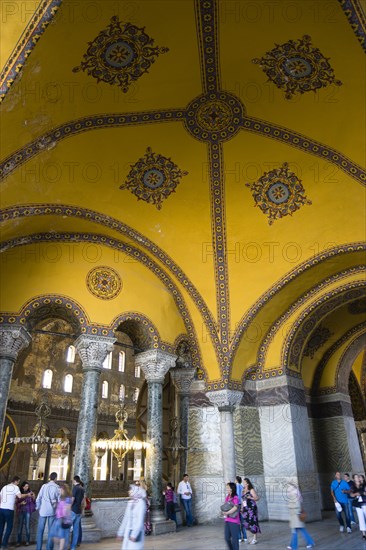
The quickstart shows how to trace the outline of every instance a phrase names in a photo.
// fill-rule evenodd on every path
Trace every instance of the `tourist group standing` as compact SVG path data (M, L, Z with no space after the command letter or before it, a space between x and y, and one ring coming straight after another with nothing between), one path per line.
M55 542L60 550L68 548L71 526L73 530L71 540L71 550L75 550L81 541L80 521L84 500L84 490L79 476L74 476L72 494L67 484L57 484L57 472L50 473L49 482L42 486L36 499L34 492L30 488L29 481L24 481L19 488L20 478L16 475L9 484L4 486L0 493L0 549L7 549L14 522L15 509L18 515L17 548L22 544L23 527L25 528L26 546L30 546L30 522L32 513L37 509L39 513L36 542L36 550L42 550L44 533L47 524L48 532L46 550L53 550Z

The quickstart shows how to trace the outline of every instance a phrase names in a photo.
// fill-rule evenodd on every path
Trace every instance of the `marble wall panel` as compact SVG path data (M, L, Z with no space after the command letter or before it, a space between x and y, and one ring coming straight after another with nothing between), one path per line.
M115 537L126 510L128 499L126 498L106 498L104 499L93 499L92 506L94 520L98 529L101 529L101 538Z
M234 412L234 430L235 448L236 468L237 472L245 472L246 477L257 476L263 474L263 461L261 435L259 419L259 413L258 409L251 407L241 407L236 408Z
M188 464L188 472L190 476L215 476L219 477L223 475L220 428L220 418L218 409L214 407L209 407L201 408L191 407L189 411Z

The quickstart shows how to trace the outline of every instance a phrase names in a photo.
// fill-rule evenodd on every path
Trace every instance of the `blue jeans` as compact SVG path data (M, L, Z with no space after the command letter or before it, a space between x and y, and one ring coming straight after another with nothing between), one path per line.
M338 503L341 505L342 509L341 513L336 510L337 519L338 519L340 525L344 527L344 523L342 515L342 511L344 512L346 520L346 526L350 528L351 527L350 522L350 518L348 506L348 502L346 503Z
M186 522L187 526L191 526L193 525L192 506L192 500L191 498L187 499L183 499L182 497L181 501L183 505L185 512L186 518Z
M351 522L357 523L356 522L354 515L352 503L353 502L353 498L349 498L348 501L348 511L350 519L350 523Z
M13 528L14 516L14 510L6 509L0 509L0 536L1 546L7 549L9 538L11 534ZM6 530L3 539L3 532L6 523Z
M79 533L81 518L81 514L77 514L73 512L72 513L73 529L71 545L71 550L75 550L77 546L78 541Z
M243 523L243 518L241 513L239 513L240 522L239 529L239 540L241 540L241 538L246 540L247 538L246 530Z
M25 512L21 511L19 515L18 522L18 529L17 542L20 543L22 542L22 537L23 525L25 525L26 537L26 542L30 543L30 519L31 515L30 512Z
M54 546L53 539L50 535L52 525L55 519L55 516L39 516L38 526L37 533L36 550L42 550L43 536L46 524L48 521L48 536L46 550L53 550Z
M315 545L314 541L306 530L305 528L296 528L292 529L292 535L290 545L293 550L297 550L298 546L298 532L302 532L301 533L306 543L306 545Z
M230 550L239 550L239 538L238 538L240 526L237 523L225 521L225 530L224 532L225 540L229 549Z

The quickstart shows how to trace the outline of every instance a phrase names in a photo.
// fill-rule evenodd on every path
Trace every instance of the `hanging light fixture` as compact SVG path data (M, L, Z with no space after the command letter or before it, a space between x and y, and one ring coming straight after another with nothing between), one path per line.
M33 432L31 436L21 436L9 439L11 440L9 441L15 444L23 443L31 445L32 463L32 469L36 470L38 465L38 461L47 449L48 445L52 448L55 447L62 453L66 451L69 443L66 438L50 437L46 435L47 431L47 427L44 420L51 414L51 410L48 404L44 402L42 402L35 410L38 420L34 427Z
M149 443L137 440L135 436L131 439L128 438L127 431L124 426L128 418L128 414L124 404L121 403L116 413L115 417L118 424L118 429L114 430L114 436L110 439L98 439L94 444L94 450L97 457L101 459L107 450L111 450L118 463L118 467L121 468L123 464L123 460L125 456L129 451L147 449L150 445Z

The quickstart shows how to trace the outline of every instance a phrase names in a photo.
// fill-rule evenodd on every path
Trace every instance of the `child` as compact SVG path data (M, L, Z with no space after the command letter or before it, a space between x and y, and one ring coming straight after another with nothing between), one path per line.
M177 525L176 512L175 513L176 496L174 490L174 488L170 482L167 483L165 494L164 492L163 494L165 495L166 507L167 514L168 518L169 519L173 520Z

